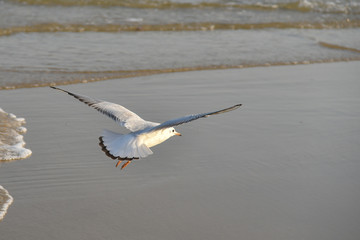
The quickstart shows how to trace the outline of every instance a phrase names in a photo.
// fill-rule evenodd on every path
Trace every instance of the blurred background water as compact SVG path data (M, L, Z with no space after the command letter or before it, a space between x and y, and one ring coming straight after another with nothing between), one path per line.
M168 1L136 0L85 0L81 1L63 0L0 0L0 89L40 86L56 83L86 82L98 80L164 72L219 68L231 68L255 66L355 60L360 60L360 2L343 0L330 1L320 0L286 0L238 1L213 0L209 1L191 0Z

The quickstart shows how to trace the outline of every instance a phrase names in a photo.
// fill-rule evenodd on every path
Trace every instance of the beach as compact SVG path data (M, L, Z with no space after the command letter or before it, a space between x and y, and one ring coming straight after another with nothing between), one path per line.
M110 119L71 97L47 87L4 90L0 92L1 108L26 119L27 133L23 136L33 156L23 160L0 163L0 184L9 191L14 200L0 226L1 239L223 239L265 239L274 240L303 239L330 240L334 239L357 240L359 235L360 211L358 207L360 196L359 156L360 132L360 62L348 62L260 67L171 73L62 86L65 90L121 104L147 120L161 122L188 114L212 111L240 103L244 105L238 110L175 127L183 136L173 138L152 149L154 154L144 159L133 161L124 171L114 167L116 162L105 156L98 144L98 138L103 129L126 132Z
M170 0L0 0L0 239L32 240L65 239L83 239L166 240L170 239L339 240L359 240L360 161L360 82L360 2L352 0ZM99 137L105 129L121 133L129 133L109 118L62 92L56 91L48 86L56 86L72 92L120 104L147 120L159 123L186 115L214 111L239 104L243 105L235 111L177 126L176 130L182 134L152 148L154 154L144 159L135 160L123 170L115 167L116 162L106 156L99 145Z

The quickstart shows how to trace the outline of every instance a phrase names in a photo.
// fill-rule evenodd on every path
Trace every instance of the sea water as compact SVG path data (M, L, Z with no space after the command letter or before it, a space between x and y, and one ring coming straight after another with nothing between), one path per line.
M65 0L8 0L0 2L0 89L43 86L57 84L87 82L124 77L165 72L223 68L230 68L339 61L359 60L360 18L360 3L356 1L293 0L231 1L210 0L206 1L192 0L161 1L151 0L142 1L92 0L75 1Z

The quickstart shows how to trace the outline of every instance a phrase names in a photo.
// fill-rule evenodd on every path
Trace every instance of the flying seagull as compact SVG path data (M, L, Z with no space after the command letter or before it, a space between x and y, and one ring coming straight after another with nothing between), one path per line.
M161 123L152 122L144 120L133 112L120 105L113 103L77 94L52 86L49 87L66 93L74 97L80 101L95 109L111 118L122 126L131 131L129 134L121 134L106 130L105 129L99 139L100 141L99 145L101 146L106 155L115 160L118 160L116 167L123 161L125 162L120 169L124 168L134 159L144 158L154 153L149 149L165 141L174 135L181 136L174 128L174 126L193 121L197 119L206 117L231 111L238 108L243 104L238 104L224 109L212 112L189 115L171 120Z

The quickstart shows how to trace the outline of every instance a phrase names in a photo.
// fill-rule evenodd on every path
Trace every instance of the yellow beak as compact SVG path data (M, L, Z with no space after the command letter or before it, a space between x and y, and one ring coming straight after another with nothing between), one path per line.
M180 133L176 132L175 135L180 136L182 136Z

